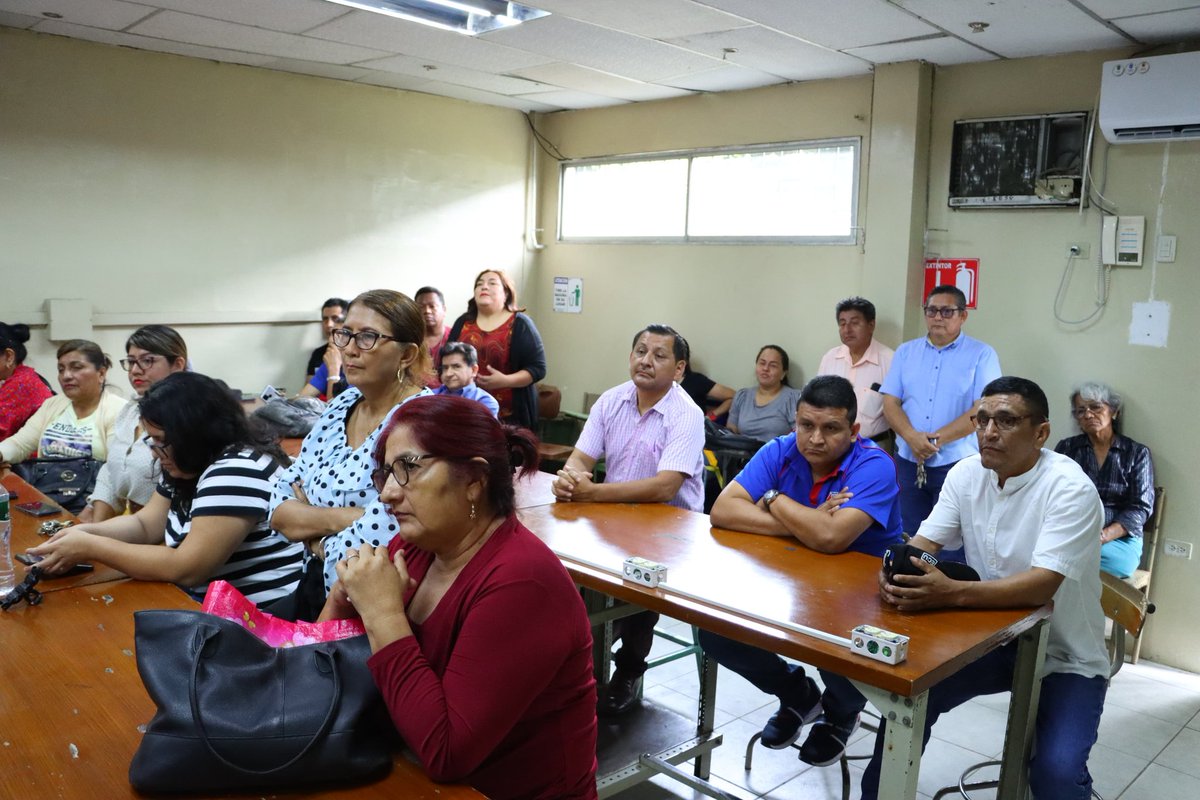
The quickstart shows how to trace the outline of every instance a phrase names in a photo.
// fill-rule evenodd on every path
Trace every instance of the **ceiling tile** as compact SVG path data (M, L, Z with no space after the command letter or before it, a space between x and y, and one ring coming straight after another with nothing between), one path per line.
M164 8L261 28L292 33L298 33L348 13L351 9L323 0L212 0L144 0L145 3Z
M354 81L371 74L371 70L363 68L283 58L285 59L274 59L260 65L267 69L303 74L339 80Z
M690 93L680 89L630 80L577 65L560 62L517 70L513 74L554 86L633 101L639 101L684 96Z
M648 82L669 76L685 74L714 66L711 60L695 53L655 41L615 32L593 25L557 16L549 16L530 21L521 25L484 34L489 41L548 56L554 60L577 63L617 75Z
M975 45L1010 58L1127 46L1129 41L1066 0L1008 0L1002 4L991 0L894 0L899 4ZM988 22L990 27L980 33L973 33L967 24L975 21Z
M30 28L35 24L39 22L45 21L45 17L37 17L0 10L0 26L22 29Z
M309 30L305 35L401 54L487 71L508 72L518 68L552 62L552 58L507 47L482 39L440 30L415 23L362 11L355 11L336 20Z
M625 101L608 97L568 90L560 90L530 95L526 98L555 106L560 109L579 109L604 107L624 104Z
M392 56L363 62L358 65L373 69L404 74L452 85L460 85L505 95L531 92L550 88L535 81L519 77L512 77L449 65L426 59L420 59L407 56Z
M846 51L876 64L897 63L907 61L921 60L940 65L946 65L995 60L996 56L973 46L957 38L944 35L933 39L925 39L876 45L853 49Z
M664 80L664 83L681 88L702 92L711 92L730 91L755 88L784 82L780 77L747 67L731 64L726 64L721 67Z
M1197 0L1078 0L1078 2L1099 16L1108 19L1172 10L1197 7Z
M213 47L224 47L249 52L256 52L276 57L344 64L378 57L388 54L380 51L291 34L283 33L165 10L130 28L131 33Z
M753 27L700 35L673 40L674 44L732 63L752 68L790 80L805 80L847 76L869 72L870 65L860 59L805 43L794 38L762 27Z
M121 30L153 13L155 9L146 5L118 0L0 0L0 10L41 18L43 12L61 13L62 19L58 21L112 30Z
M433 81L417 91L489 105L505 107L525 111L551 111L560 110L559 106L541 101L539 95L509 96Z
M407 75L378 71L373 71L354 82L369 84L391 88L417 91L434 82Z
M832 49L842 49L922 36L937 33L936 29L907 13L886 0L837 0L836 4L825 0L705 0L706 4L755 21L762 25Z
M656 39L666 39L700 33L734 28L752 23L691 0L606 0L600 3L593 0L528 0L528 4L556 14L603 27Z
M196 45L71 24L60 21L44 20L35 30L46 33L113 45L230 63L258 66L273 60L271 56Z
M1183 41L1200 37L1200 7L1187 9L1112 20L1121 29L1145 43L1165 43Z

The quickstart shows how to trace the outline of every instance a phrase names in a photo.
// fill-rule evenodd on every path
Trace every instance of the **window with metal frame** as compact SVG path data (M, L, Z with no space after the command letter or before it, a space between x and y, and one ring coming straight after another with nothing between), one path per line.
M860 138L835 139L567 161L561 167L558 239L564 242L644 242L856 244Z

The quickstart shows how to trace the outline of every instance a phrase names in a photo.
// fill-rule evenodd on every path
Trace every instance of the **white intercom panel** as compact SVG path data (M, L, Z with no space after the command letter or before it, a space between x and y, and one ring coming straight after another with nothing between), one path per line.
M1145 216L1105 216L1102 223L1101 258L1103 264L1118 266L1142 266L1145 234Z

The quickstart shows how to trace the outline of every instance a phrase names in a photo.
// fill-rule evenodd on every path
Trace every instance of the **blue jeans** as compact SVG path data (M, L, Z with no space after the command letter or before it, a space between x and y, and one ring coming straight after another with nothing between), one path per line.
M1101 548L1101 559L1100 566L1101 570L1121 578L1129 578L1138 567L1141 560L1143 537L1126 536L1103 544Z
M926 484L918 489L916 485L917 463L898 456L894 459L897 466L898 480L900 489L899 494L903 531L911 535L915 535L923 521L929 516L939 497L941 489L947 474L954 464L926 468ZM965 561L964 551L960 548L952 550L943 550L938 557L956 561Z
M807 696L808 690L802 666L789 664L777 655L765 650L706 631L701 629L698 639L704 651L721 665L739 674L763 692L777 696L783 704L798 709L808 707L813 700ZM866 703L865 698L849 680L837 674L819 670L826 688L821 698L821 705L827 716L836 722L848 721L862 711Z
M1096 740L1108 682L1105 676L1088 677L1066 673L1050 673L1043 679L1039 707L1035 727L1035 742L1029 766L1029 781L1034 797L1040 800L1088 800L1091 795L1092 780L1087 768L1088 755ZM929 694L923 743L927 743L933 725L940 715L977 696L1010 691L1016 655L1016 642L992 652L933 687ZM884 734L882 725L875 743L874 755L864 773L862 781L862 800L874 800L878 794Z

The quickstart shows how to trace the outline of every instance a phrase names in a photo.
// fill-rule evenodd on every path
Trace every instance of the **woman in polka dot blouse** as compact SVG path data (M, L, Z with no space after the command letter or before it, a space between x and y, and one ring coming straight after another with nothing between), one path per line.
M394 409L411 398L428 393L423 381L430 368L430 356L424 343L424 327L419 308L408 296L389 290L372 290L359 295L350 303L343 326L332 333L332 342L342 350L344 370L350 388L337 396L304 441L298 457L275 484L271 500L271 526L289 539L307 542L312 557L323 560L326 593L337 578L334 565L349 550L365 544L386 545L398 531L393 519L388 515L372 483L372 453L384 424Z

